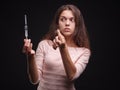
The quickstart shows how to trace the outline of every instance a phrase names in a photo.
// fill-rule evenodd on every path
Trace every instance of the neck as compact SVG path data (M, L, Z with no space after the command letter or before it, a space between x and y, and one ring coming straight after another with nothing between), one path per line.
M66 40L67 47L68 46L73 47L77 47L77 46L74 41L73 39L68 37L69 38L65 38Z

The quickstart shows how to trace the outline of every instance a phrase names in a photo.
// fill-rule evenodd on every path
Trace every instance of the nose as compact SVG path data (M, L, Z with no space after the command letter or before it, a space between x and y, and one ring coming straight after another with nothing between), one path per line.
M68 20L66 20L66 26L69 26L70 25L70 21Z

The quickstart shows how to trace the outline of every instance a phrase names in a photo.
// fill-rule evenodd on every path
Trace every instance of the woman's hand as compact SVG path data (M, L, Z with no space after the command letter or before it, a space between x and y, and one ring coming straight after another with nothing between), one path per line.
M31 54L35 54L35 52L32 48L33 44L31 43L31 39L24 39L24 40L23 53L33 55Z
M60 30L58 29L56 33L57 33L57 35L53 41L53 48L56 49L58 47L64 47L66 43L65 37L61 34Z

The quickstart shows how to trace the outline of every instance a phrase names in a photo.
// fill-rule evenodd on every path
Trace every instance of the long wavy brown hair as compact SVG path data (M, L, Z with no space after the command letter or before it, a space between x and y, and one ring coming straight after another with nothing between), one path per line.
M79 8L74 5L68 4L67 5L63 5L59 8L58 9L55 14L55 15L51 24L48 32L43 38L43 39L47 39L52 40L54 39L56 35L55 32L57 29L59 25L58 24L59 18L61 13L65 10L71 10L75 18L75 29L73 39L78 47L85 47L90 49L90 44L87 30L86 29L86 28L82 14L80 10L81 9L77 9Z

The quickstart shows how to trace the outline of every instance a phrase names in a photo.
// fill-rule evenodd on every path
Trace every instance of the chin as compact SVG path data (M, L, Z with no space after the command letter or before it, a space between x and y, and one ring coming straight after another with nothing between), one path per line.
M72 35L69 33L66 33L62 34L66 37L68 37Z

